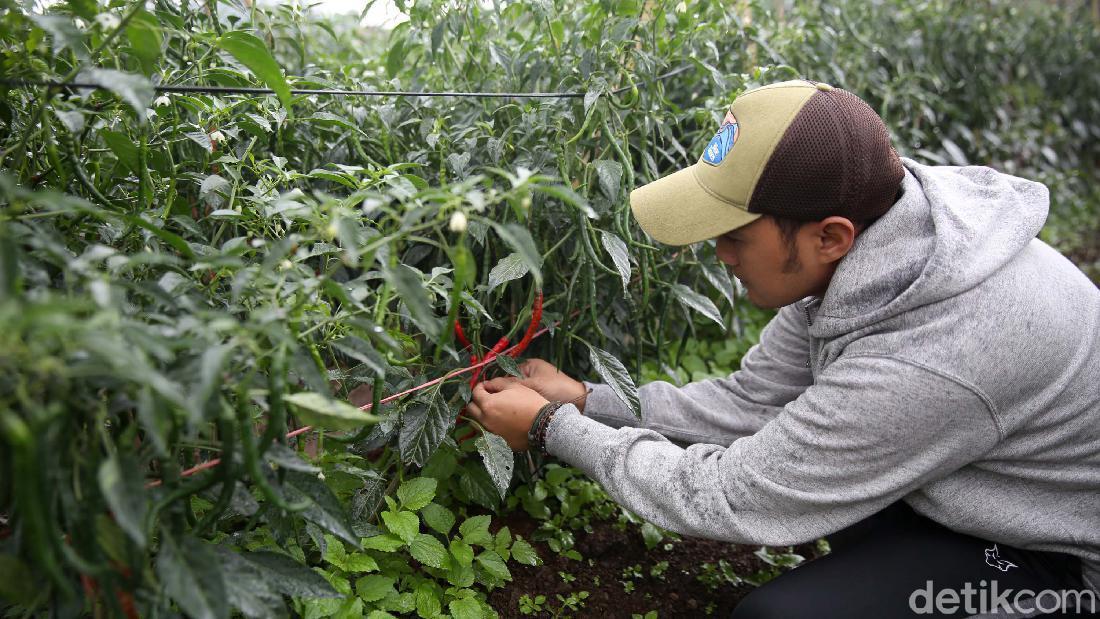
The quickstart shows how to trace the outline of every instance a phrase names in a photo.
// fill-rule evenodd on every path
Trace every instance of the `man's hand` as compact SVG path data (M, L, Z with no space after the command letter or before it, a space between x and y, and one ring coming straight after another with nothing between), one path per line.
M528 440L527 435L541 407L548 403L547 399L534 390L523 385L516 379L499 378L480 383L474 387L471 401L466 407L466 415L479 423L486 429L504 438L513 451L524 451L528 449Z
M583 383L572 378L548 362L541 359L530 359L521 364L519 368L526 378L521 380L515 379L523 385L536 391L548 400L555 400L574 403L579 410L583 413L587 394Z

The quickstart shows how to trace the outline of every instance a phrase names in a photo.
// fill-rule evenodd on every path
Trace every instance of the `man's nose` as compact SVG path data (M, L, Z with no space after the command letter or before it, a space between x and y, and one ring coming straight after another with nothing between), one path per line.
M735 253L726 241L720 240L716 244L715 250L717 258L722 262L732 267L738 266L739 262Z

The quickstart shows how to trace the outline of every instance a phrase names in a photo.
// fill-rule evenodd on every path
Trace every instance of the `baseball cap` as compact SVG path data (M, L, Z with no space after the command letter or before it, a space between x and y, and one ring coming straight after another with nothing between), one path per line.
M883 215L893 203L905 171L892 146L886 126L872 108L854 94L830 85L806 80L793 80L760 87L739 95L727 109L721 125L696 164L635 189L630 195L631 210L642 228L656 241L673 245L685 245L712 238L748 224L765 214L803 221L818 221L834 214L862 222Z

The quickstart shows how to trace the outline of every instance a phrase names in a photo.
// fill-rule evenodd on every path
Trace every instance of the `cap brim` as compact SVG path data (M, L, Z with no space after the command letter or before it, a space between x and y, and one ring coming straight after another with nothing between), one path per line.
M755 221L761 215L751 213L730 203L714 197L701 186L695 175L695 168L701 164L697 164L635 189L630 195L631 209L640 226L656 241L671 245L687 245L715 237Z

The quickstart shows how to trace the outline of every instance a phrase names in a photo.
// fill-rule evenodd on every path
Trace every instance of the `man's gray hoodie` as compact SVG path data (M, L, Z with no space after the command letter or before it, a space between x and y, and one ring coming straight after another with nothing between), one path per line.
M573 405L561 408L548 427L547 450L597 480L618 503L657 525L683 534L750 544L787 545L813 541L861 520L901 499L919 513L958 532L1026 549L1069 553L1082 558L1086 583L1100 588L1100 291L1070 262L1036 237L1049 211L1045 186L983 167L929 167L906 159L902 199L862 234L839 265L823 298L810 297L780 309L732 376L677 387L661 381L640 388L643 414L639 422L607 386L594 385L582 416ZM693 444L683 450L665 437Z

